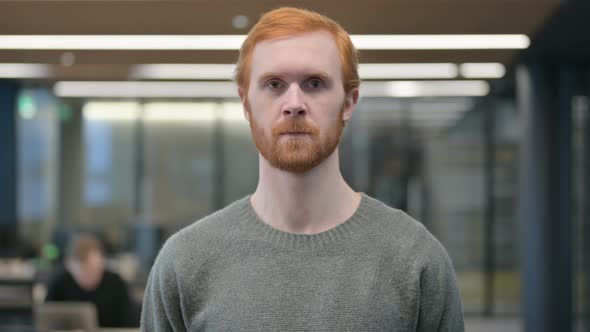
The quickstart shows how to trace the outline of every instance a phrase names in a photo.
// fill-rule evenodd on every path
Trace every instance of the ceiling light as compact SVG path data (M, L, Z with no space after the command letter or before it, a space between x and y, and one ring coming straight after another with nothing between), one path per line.
M419 97L442 96L486 96L489 92L489 86L487 82L483 81L388 81L386 82L362 82L360 90L360 95L366 97L380 97L384 96L395 97Z
M238 98L237 87L234 82L152 82L108 81L61 81L54 84L54 93L60 97L92 97L137 98L141 97L152 98L164 98L168 97L179 98Z
M421 78L444 79L451 79L457 77L458 73L456 64L446 63L400 64L383 64L385 63L375 64L359 64L359 75L361 79L406 79L410 78L417 79Z
M460 72L462 77L469 78L502 78L505 74L505 68L502 64L498 63L465 63L460 65Z
M145 64L134 66L131 70L130 77L134 79L222 79L228 80L233 79L236 66L235 64ZM445 63L405 64L371 64L359 64L359 74L362 79L400 79L415 78L413 79L426 78L436 79L444 78L448 79L457 77L458 71L456 64Z
M50 76L51 72L49 66L45 64L16 63L0 63L0 78L45 78Z
M0 49L74 50L238 50L246 36L244 35L0 35Z
M130 73L130 77L136 79L223 79L228 80L233 78L234 72L236 65L234 64L146 64L133 66Z
M213 103L202 103L160 102L155 102L151 103L145 103L145 109L144 118L146 121L161 122L173 122L179 124L193 124L196 122L210 122L215 121L215 115L217 107L217 104Z
M76 58L74 53L70 52L64 52L60 57L60 61L62 65L62 66L69 67L75 64L75 62Z
M390 50L405 50L448 49L526 49L530 44L530 39L525 35L352 35L351 38L355 46L359 49Z
M60 97L100 97L123 98L167 98L238 98L237 88L234 82L128 82L124 81L112 82L61 81L55 84L54 93ZM364 97L412 97L435 96L486 96L489 92L489 85L484 81L400 81L362 82L360 95Z
M139 103L133 102L88 102L83 107L83 116L85 120L96 121L133 121L137 119L140 114L140 107Z
M238 50L245 39L247 35L0 35L0 49L63 50ZM526 35L351 35L351 39L356 47L361 50L371 49L376 50L388 49L393 50L458 49L523 49L529 47L530 41Z
M144 64L133 66L130 72L131 79L196 80L233 80L236 64ZM450 79L458 77L459 70L456 64L447 63L363 63L358 65L360 78L364 80L377 79ZM498 78L504 75L504 65L497 63L469 63L461 65L461 72L465 78Z
M244 29L248 26L249 22L249 18L247 16L243 15L237 15L232 18L232 26L237 29Z

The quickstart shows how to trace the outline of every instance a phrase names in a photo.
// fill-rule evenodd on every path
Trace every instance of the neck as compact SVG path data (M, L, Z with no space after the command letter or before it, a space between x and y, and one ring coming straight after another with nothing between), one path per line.
M251 198L252 206L260 218L266 223L275 228L285 232L303 234L316 234L335 227L349 218L353 215L360 202L360 195L352 190L342 177L339 167L338 148L328 158L315 168L305 173L299 174L287 172L276 168L271 165L260 155L259 180L257 189Z

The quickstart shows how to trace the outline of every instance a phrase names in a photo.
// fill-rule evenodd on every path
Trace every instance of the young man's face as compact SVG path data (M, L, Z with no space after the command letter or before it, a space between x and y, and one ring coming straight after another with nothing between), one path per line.
M83 261L70 260L69 265L68 264L70 272L80 287L86 290L93 290L97 288L102 280L104 272L104 257L101 251L93 249Z
M249 91L240 93L252 131L254 141L262 156L275 167L286 171L298 173L306 172L318 165L336 150L345 121L349 119L358 96L356 89L345 95L343 86L339 51L331 34L325 31L316 31L287 37L259 42L254 48L252 56Z

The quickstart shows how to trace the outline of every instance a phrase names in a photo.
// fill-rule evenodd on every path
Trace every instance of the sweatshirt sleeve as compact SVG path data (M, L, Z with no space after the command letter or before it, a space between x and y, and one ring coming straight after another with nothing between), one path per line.
M437 240L433 238L434 242L427 254L421 275L420 286L420 303L418 327L417 330L425 332L429 331L460 332L464 331L463 310L454 270L452 263L445 249Z
M141 315L141 319L140 330L146 332L183 331L187 331L182 315L179 290L171 246L168 240L158 255L149 275L145 292Z

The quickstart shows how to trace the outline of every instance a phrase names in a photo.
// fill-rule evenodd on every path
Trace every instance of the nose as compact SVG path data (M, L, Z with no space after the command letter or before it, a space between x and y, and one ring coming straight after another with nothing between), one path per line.
M282 112L283 116L304 116L307 112L307 107L304 100L304 96L298 84L292 84L284 95L285 99L282 108Z

